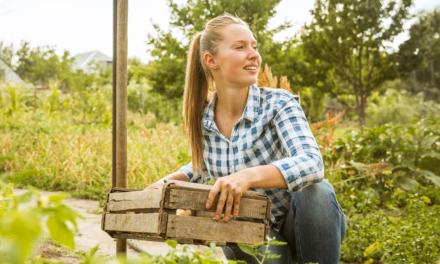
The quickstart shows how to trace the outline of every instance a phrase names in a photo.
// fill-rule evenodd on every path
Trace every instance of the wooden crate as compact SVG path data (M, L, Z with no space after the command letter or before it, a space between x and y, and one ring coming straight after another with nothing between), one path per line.
M205 205L211 186L180 181L167 181L162 188L134 191L115 189L109 193L102 220L102 229L114 238L124 238L163 241L167 239L174 239L181 243L206 244L215 241L218 245L228 243L243 243L250 244L264 241L269 231L270 209L270 201L267 197L256 192L246 192L241 199L239 215L234 221L227 223L213 220L218 196L210 210L206 210ZM175 213L179 209L191 209L191 215L180 215Z

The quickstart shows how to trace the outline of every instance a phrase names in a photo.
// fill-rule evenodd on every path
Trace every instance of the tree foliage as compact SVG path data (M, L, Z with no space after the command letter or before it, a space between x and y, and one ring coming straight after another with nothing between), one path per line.
M409 15L408 10L411 5L412 0L401 0L399 4L394 1L371 0L367 1L337 0L317 0L312 12L313 21L305 27L302 37L304 44L304 51L309 62L315 68L330 91L336 95L347 94L355 96L355 107L361 124L365 123L365 109L368 96L386 80L395 77L395 64L387 52L386 45L398 34L403 30L402 25Z
M410 38L400 46L398 61L400 73L408 80L409 89L413 92L424 92L427 98L440 100L440 8L431 12L427 13L421 15L416 23L412 25L409 31Z
M177 1L169 0L168 3L171 10L171 21L170 23L172 30L166 32L160 29L159 25L154 25L157 32L157 36L150 35L148 43L152 46L151 53L153 60L149 66L148 78L152 86L152 90L165 96L170 99L180 99L183 93L185 62L186 64L186 54L188 49L189 41L195 33L203 30L205 23L212 18L225 13L229 13L238 16L248 23L256 38L259 43L259 49L264 60L268 63L275 62L283 58L282 50L286 50L287 41L278 43L273 41L273 35L289 27L289 23L283 23L277 27L272 29L268 28L269 19L275 15L275 7L281 0L260 1L262 0L250 0L246 1L242 0L227 0L223 1L213 0L201 1L203 0L191 0L184 4L177 4ZM176 37L176 32L180 32L183 36L183 41ZM276 73L286 75L285 72L281 72L275 71ZM275 69L284 69L281 66Z
M14 45L10 44L9 45L4 42L0 41L0 60L1 60L7 65L10 67L12 67L12 60L14 55L14 51L13 46Z
M49 80L53 80L57 79L63 81L65 80L67 74L71 71L71 67L73 60L66 50L61 57L57 55L54 49L49 47L40 47L32 48L28 42L23 42L17 52L18 61L15 69L18 75L24 79L32 83L41 85L48 84Z

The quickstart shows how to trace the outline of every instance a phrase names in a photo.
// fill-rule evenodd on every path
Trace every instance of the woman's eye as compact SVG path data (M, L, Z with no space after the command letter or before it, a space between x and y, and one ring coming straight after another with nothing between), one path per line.
M237 46L236 49L243 49L243 46Z

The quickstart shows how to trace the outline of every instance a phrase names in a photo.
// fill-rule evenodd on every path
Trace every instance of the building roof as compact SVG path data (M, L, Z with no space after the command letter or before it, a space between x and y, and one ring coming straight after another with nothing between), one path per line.
M78 54L74 56L74 61L73 68L76 69L81 69L88 72L90 64L94 62L105 62L110 63L112 62L112 58L97 50L93 51Z
M3 71L4 73L4 79L6 82L18 85L24 85L25 83L9 66L0 59L0 71Z

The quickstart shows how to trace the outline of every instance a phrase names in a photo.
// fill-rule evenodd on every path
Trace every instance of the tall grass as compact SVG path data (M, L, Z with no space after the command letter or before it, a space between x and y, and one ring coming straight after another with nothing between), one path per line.
M40 95L40 106L51 102L57 106L35 108L28 106L26 100L18 100L19 108L15 103L11 112L11 98L7 94L3 94L0 116L0 177L15 182L20 185L31 185L48 190L61 190L68 191L78 196L95 199L103 199L111 184L111 162L112 158L111 147L111 124L107 117L109 113L96 111L84 111L90 114L79 117L80 108L77 103L71 103L84 98L75 98L70 95L56 94L59 99L56 103L51 99L54 95L52 91L45 95ZM180 165L190 160L186 141L180 126L172 124L159 123L152 114L144 115L128 112L128 169L127 173L130 188L142 188L161 177L178 169ZM92 93L89 97L89 104L82 103L82 107L93 108L96 103L110 111L110 106L108 100L99 99L101 95ZM62 104L68 98L70 105ZM21 92L25 94L20 98L26 98L26 92ZM97 97L100 102L93 102ZM21 93L15 90L14 94ZM78 108L72 109L72 105Z

